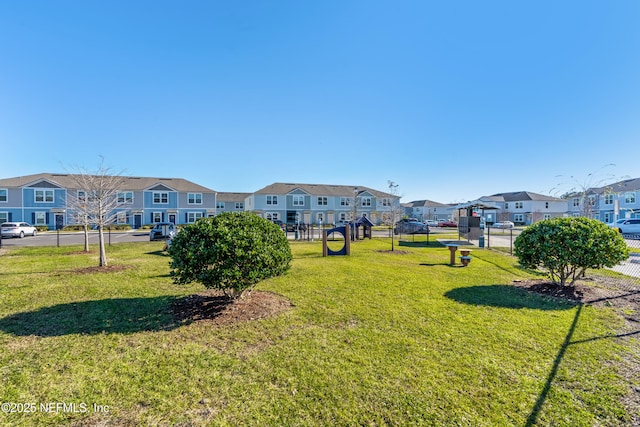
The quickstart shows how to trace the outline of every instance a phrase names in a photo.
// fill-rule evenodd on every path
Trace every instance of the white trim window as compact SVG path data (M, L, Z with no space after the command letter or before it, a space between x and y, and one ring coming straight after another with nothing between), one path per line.
M636 202L636 193L634 192L628 192L624 194L625 199L625 203L628 204L635 204Z
M0 202L7 202L8 200L8 190L3 188L4 189L0 189Z
M614 213L612 212L605 212L604 215L604 221L605 223L609 223L613 222L614 217Z
M612 205L614 202L614 195L612 194L606 194L604 197L604 204L607 205Z
M390 207L392 206L392 202L390 198L382 198L381 201L383 207ZM414 208L415 211L419 210L419 208Z
M189 204L194 204L201 205L202 203L202 193L188 193L187 202Z
M573 198L572 201L572 206L575 207L579 207L580 205L580 198Z
M35 190L34 193L34 198L35 202L40 203L53 203L54 201L54 190Z
M162 221L162 212L153 212L153 217L152 215L153 221L153 223L161 223Z
M0 212L0 223L8 222L8 212Z
M513 219L514 217L514 222L523 223L524 221L524 214L514 214Z
M343 212L342 211L339 215L339 220L342 221L346 221L347 219L347 213Z
M116 223L119 224L127 224L127 219L128 216L126 211L118 211L116 215Z
M318 224L319 223L323 223L324 221L324 213L322 212L318 212L316 216Z
M515 209L523 209L524 205L524 203L522 202L515 202Z
M42 226L47 225L46 222L46 212L35 212L35 223L34 225L38 226Z
M168 192L153 192L153 204L167 204L168 202L169 196Z
M273 206L278 205L278 196L276 195L267 195L266 198L266 203L267 205L271 205Z
M265 215L266 220L275 221L279 220L279 214L276 212L266 212Z
M552 215L550 214L544 214L543 217L544 220L548 220L552 218Z
M304 206L304 196L298 195L293 195L293 206Z
M188 212L187 215L187 222L190 223L195 223L197 220L202 218L203 216L202 212Z
M592 207L595 206L596 206L596 197L595 195L592 195L588 196L588 205Z
M216 209L220 210L224 210L225 208L225 203L221 201L217 201L216 204Z
M343 206L351 206L351 198L347 197L341 197L340 200L340 205Z
M236 210L240 210L244 209L244 202L235 202L235 208Z
M133 203L133 192L131 191L125 191L123 192L118 192L117 197L117 203L122 204L129 204Z
M370 197L362 197L361 200L361 206L364 207L370 207L372 203L372 198Z
M318 196L317 199L317 205L320 206L327 206L328 204L328 197L324 196Z

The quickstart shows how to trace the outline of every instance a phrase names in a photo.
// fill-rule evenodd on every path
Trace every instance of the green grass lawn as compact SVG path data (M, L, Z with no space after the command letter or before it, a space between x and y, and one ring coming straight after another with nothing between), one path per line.
M322 257L320 242L292 243L294 261L289 274L260 283L257 287L287 297L295 307L272 318L221 327L206 321L181 324L174 321L169 307L175 299L204 289L199 286L177 287L169 276L168 257L161 252L162 241L108 246L109 264L127 266L120 271L79 273L80 268L97 265L97 254L82 254L79 247L14 249L0 257L0 401L17 403L11 409L23 411L35 402L36 413L0 413L1 425L312 425L450 425L454 426L623 425L631 418L619 401L628 389L617 370L617 360L630 348L610 337L623 321L610 309L574 305L512 288L513 280L531 277L510 257L494 251L476 250L469 268L449 267L449 251L433 242L428 246L415 241L398 244L393 254L386 239L355 243L350 257Z

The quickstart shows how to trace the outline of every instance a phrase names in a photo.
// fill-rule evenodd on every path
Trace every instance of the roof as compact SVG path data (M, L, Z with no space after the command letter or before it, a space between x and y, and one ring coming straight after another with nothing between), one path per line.
M447 208L452 206L451 205L445 204L442 203L429 200L416 200L418 201L413 201L405 204L408 207L443 207Z
M620 181L600 187L591 188L586 192L599 194L607 192L621 193L622 192L636 191L640 190L640 178L633 178Z
M217 201L226 202L243 202L247 197L251 195L251 193L226 192L218 192L216 197Z
M354 197L354 189L358 189L358 195L367 192L376 197L391 197L400 198L398 196L372 189L364 186L346 185L311 184L287 183L274 183L255 192L255 194L268 194L272 195L287 194L295 190L301 190L311 195L326 196L333 196Z
M491 198L501 198L503 202L526 201L564 201L559 198L526 191L517 191L519 192L498 193L488 197ZM490 200L493 201L501 201L499 200Z
M134 177L128 176L120 176L123 180L122 190L144 190L158 184L164 185L180 192L192 191L214 193L215 191L206 187L202 186L181 178ZM77 188L78 185L74 177L79 174L63 174L42 173L38 174L28 175L19 177L0 179L0 186L5 187L13 187L18 188L28 186L43 180L49 181L58 185L63 188Z

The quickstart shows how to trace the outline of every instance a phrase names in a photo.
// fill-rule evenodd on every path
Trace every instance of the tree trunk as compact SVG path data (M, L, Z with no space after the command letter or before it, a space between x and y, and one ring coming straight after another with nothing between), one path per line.
M99 249L100 254L99 267L103 267L107 266L107 261L105 248L103 231L102 227L99 227L99 245L100 251Z
M84 227L84 252L89 252L89 239L88 230L88 226L85 222Z

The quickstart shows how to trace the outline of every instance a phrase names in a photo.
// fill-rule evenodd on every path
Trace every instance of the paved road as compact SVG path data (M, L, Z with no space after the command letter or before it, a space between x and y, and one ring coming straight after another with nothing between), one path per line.
M63 245L84 245L84 233L80 232L71 233L67 232L55 233L57 232L43 232L34 237L14 238L6 238L2 239L2 247L30 246L50 246ZM104 232L105 243L115 243L143 241L149 241L149 231L145 231L136 230L132 231ZM89 243L93 245L98 243L98 231L91 231L89 234Z

